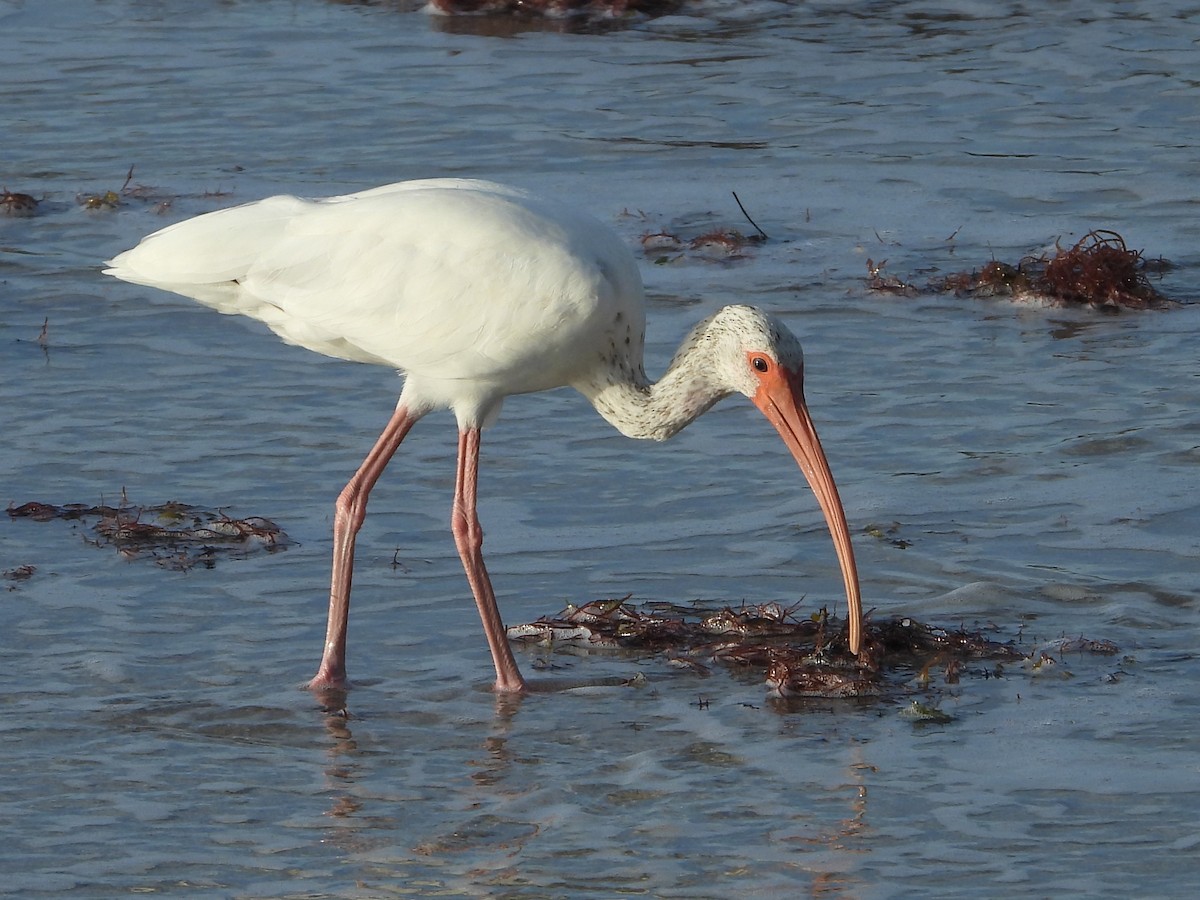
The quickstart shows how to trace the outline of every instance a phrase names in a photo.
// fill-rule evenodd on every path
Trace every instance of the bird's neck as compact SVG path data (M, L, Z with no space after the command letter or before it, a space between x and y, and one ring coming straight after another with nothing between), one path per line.
M704 354L684 353L675 358L662 378L656 382L649 382L641 365L619 373L610 373L597 383L577 386L606 420L626 436L638 439L667 440L731 392L716 387L708 375L703 359Z

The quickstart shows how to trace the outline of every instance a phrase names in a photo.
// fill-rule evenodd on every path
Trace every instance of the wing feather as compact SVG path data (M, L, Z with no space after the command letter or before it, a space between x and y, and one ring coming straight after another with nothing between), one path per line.
M386 364L425 378L503 382L506 394L569 382L581 354L595 353L610 320L627 315L641 341L641 283L629 253L606 227L591 219L508 188L480 182L432 180L397 184L322 201L280 196L203 215L159 231L111 261L108 275L177 292L222 311L258 318L286 341L341 358Z

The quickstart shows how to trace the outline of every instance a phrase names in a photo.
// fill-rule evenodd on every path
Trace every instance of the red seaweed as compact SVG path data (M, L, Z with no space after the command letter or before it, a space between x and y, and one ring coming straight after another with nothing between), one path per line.
M714 663L734 671L758 674L775 698L857 698L902 695L917 672L917 684L928 685L930 669L943 668L946 684L957 684L965 672L990 678L995 669L967 669L967 662L986 660L1010 664L1027 658L1012 642L997 641L978 631L938 627L905 617L864 623L864 647L857 657L849 652L845 625L821 609L810 615L801 615L798 607L775 603L728 606L712 611L661 603L638 607L624 598L568 607L557 615L507 629L511 640L544 646L567 645L664 653L672 664L705 675Z
M127 558L147 557L168 568L187 569L198 564L211 568L220 557L244 557L260 551L269 552L284 549L291 544L285 532L273 521L261 517L233 518L218 510L206 509L175 501L155 506L133 506L123 499L117 506L75 503L58 505L34 501L7 508L10 518L26 518L42 522L57 519L72 521L96 520L90 530L96 536L85 540L96 546L111 546Z

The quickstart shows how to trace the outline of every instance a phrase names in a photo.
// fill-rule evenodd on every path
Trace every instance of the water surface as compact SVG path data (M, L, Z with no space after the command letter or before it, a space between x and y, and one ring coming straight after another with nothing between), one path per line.
M1200 6L1183 3L935 4L916 2L688 5L684 14L595 34L523 30L504 38L392 4L82 2L0 2L6 49L0 76L0 181L43 200L35 217L0 216L0 378L6 502L184 501L276 520L298 544L287 551L180 571L91 546L86 529L61 522L0 521L0 569L36 566L31 578L4 578L0 618L10 677L1 723L0 890L22 896L163 893L240 897L362 896L661 897L1111 895L1191 896L1200 885L1197 620L1198 308L1119 316L944 297L898 298L866 290L867 258L908 279L1010 259L1103 226L1176 265L1159 287L1186 300L1196 299ZM915 725L895 702L776 705L757 679L683 672L654 657L522 653L578 680L645 674L643 687L595 687L500 703L486 690L489 662L448 529L455 428L446 414L421 423L376 491L360 542L350 649L350 718L323 713L298 685L314 672L323 631L332 501L386 419L400 385L394 375L284 346L261 328L98 275L102 261L169 221L273 193L330 194L411 177L488 176L571 198L615 226L636 249L647 231L746 227L732 190L772 239L735 262L644 259L650 298L649 369L659 373L689 324L725 302L751 301L784 316L807 345L808 396L852 522L866 600L878 613L990 629L1034 655L1062 636L1113 640L1117 656L1058 654L1058 665L933 683L917 696L956 717L949 725ZM836 562L816 504L773 433L746 402L727 401L667 445L636 444L614 433L571 391L511 399L485 441L481 493L489 563L508 622L529 621L569 603L632 593L634 601L842 603ZM79 197L120 190L131 164L135 175L119 209L82 209ZM862 529L892 529L904 548Z

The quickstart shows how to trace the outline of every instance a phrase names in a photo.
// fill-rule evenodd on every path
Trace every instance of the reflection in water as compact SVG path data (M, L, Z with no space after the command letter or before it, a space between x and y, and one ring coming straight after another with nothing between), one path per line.
M309 690L317 702L321 711L331 718L340 718L344 720L349 719L348 701L350 686L335 687L323 686L313 687L306 684L305 688Z
M484 743L485 758L472 761L472 765L479 768L471 776L472 780L479 786L494 786L498 784L504 775L511 767L511 757L507 749L508 737L493 736L486 739Z
M413 722L441 736L441 743L364 748L352 733L354 719L327 713L322 720L329 740L324 775L332 800L325 813L340 823L323 838L371 878L397 879L429 891L466 890L475 893L510 885L545 883L567 893L640 891L655 874L682 866L681 876L698 897L707 895L687 868L773 884L782 890L802 874L812 896L855 896L867 883L853 874L857 857L870 849L869 784L879 773L862 742L835 738L826 745L832 752L818 763L808 752L798 754L766 738L759 747L727 729L727 711L746 707L696 706L683 686L663 683L664 694L654 687L597 686L583 691L495 696L482 705L479 691L441 700L444 712L414 713ZM611 722L594 703L606 691L614 691L639 710L636 726ZM742 798L724 796L721 787L732 779L745 779L759 787ZM405 843L380 856L380 841L389 841L401 820L407 823ZM371 716L359 728L376 728ZM682 820L680 810L696 805ZM546 859L559 861L546 872Z
M328 707L321 710L324 728L331 741L327 749L329 760L324 770L332 804L326 814L338 819L353 819L362 812L363 802L354 794L358 772L357 754L358 746L352 734L349 722L349 715L344 708L344 696L342 705L334 710ZM330 839L337 842L343 833L342 828L330 834Z

